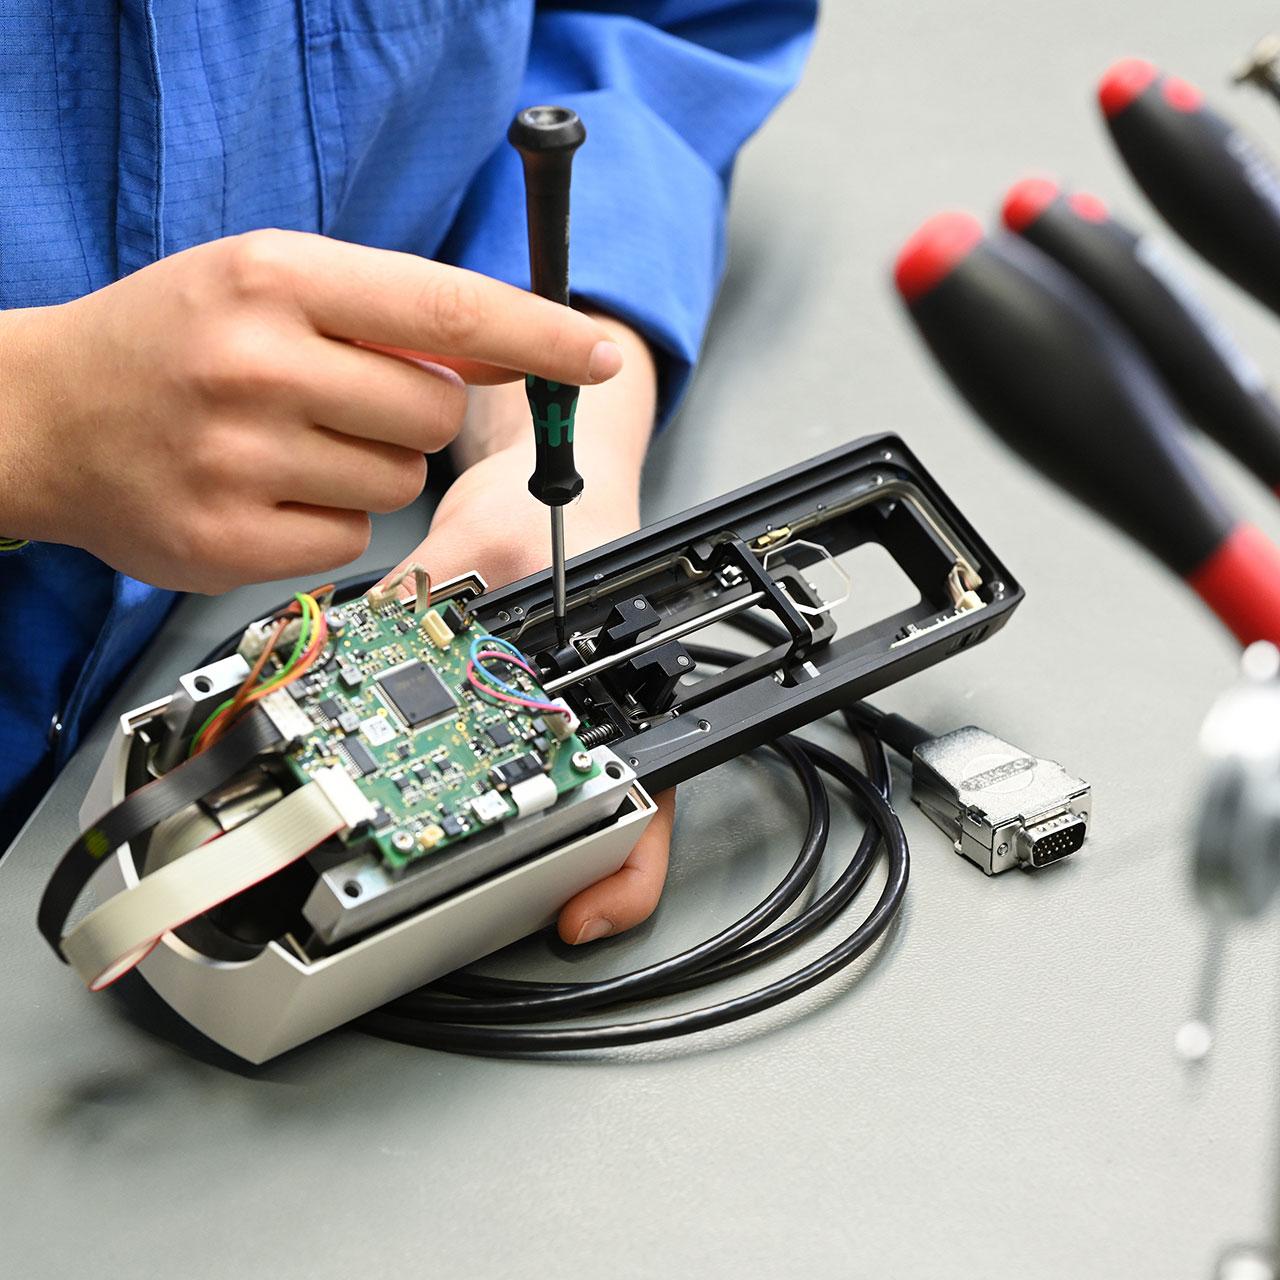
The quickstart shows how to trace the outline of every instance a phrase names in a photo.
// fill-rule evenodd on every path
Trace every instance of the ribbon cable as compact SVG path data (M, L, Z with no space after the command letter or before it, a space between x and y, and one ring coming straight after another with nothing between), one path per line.
M121 802L88 827L63 855L46 885L38 909L37 924L42 935L60 958L64 959L60 944L65 923L84 888L110 854L231 779L264 751L283 742L281 732L261 707L255 707L212 747L127 795Z
M142 878L135 887L119 892L90 912L62 941L61 952L93 991L109 985L145 958L165 934L289 866L327 838L373 817L373 808L350 777L339 767L317 770L311 781L231 832L196 848Z

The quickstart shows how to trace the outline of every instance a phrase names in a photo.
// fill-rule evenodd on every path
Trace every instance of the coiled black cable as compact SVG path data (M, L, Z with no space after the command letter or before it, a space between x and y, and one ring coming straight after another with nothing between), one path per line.
M459 972L411 993L362 1018L356 1025L378 1036L413 1045L457 1052L522 1055L620 1046L691 1034L762 1012L823 982L863 954L885 932L900 906L908 882L909 856L905 834L891 804L891 782L883 747L850 711L844 715L863 752L866 775L821 745L789 734L770 746L795 773L805 797L809 822L798 856L784 877L763 901L714 937L667 959L623 975L595 982L535 983ZM747 971L798 945L825 926L853 900L870 874L882 847L888 862L887 880L872 910L849 935L829 951L791 973L740 996L672 1015L604 1025L529 1027L511 1025L571 1017L700 988ZM793 904L818 870L830 836L830 806L820 771L844 786L869 823L848 865L834 882L786 925L764 932ZM690 646L696 659L723 665L742 657L728 650Z

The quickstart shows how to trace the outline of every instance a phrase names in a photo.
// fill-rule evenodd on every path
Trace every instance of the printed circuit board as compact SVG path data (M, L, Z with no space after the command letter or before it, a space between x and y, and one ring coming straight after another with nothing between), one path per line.
M545 712L502 702L478 690L467 675L475 627L454 605L433 606L419 614L399 601L380 604L361 598L325 612L332 642L318 666L287 689L310 729L287 757L289 765L301 782L319 768L339 763L355 780L377 810L372 839L385 863L396 870L507 820L540 811L599 772L578 737ZM531 701L547 701L547 695L528 674L508 664L501 677Z

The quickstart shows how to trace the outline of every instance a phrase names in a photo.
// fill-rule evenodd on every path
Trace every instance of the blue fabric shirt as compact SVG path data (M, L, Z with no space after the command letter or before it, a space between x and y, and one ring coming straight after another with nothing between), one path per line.
M162 256L211 239L263 226L299 229L435 257L527 287L522 178L504 131L517 107L552 100L577 109L590 137L574 163L572 283L576 294L622 317L647 335L661 356L663 413L678 400L695 358L723 265L725 200L735 152L796 79L811 37L816 0L208 0L5 0L0 17L0 306L15 308L61 303L94 290ZM0 555L0 608L6 648L0 681L0 851L164 617L174 597L110 570L84 551L49 544Z

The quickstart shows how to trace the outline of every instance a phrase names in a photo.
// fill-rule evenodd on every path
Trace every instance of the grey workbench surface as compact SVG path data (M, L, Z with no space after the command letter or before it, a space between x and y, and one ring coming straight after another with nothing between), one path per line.
M1207 1276L1222 1245L1266 1230L1275 1153L1277 950L1271 923L1234 935L1214 1057L1192 1076L1173 1057L1172 1034L1191 1006L1204 930L1187 885L1187 830L1197 787L1196 727L1233 670L1233 647L1175 582L996 448L953 399L924 359L886 287L886 261L920 218L944 205L990 210L1009 181L1044 166L1097 189L1130 219L1153 220L1110 154L1090 98L1097 75L1115 57L1141 51L1205 84L1261 137L1280 144L1280 116L1263 99L1224 88L1226 70L1276 20L1273 5L1182 0L901 0L881 5L832 2L806 82L741 161L731 269L704 366L679 421L653 451L645 509L661 517L864 432L899 430L1027 586L1027 602L996 639L884 695L880 701L940 729L975 720L1094 782L1097 827L1084 853L1049 874L985 880L903 801L914 866L905 910L885 944L843 978L765 1017L687 1041L537 1064L445 1056L340 1032L256 1071L175 1047L164 1012L86 993L38 940L32 921L41 880L67 841L103 730L91 737L0 870L0 1275L246 1276L769 1275L918 1278ZM669 895L649 926L568 960L534 940L498 961L505 972L602 974L690 943L736 915L785 867L797 837L785 780L763 761L726 767L685 788ZM159 695L210 642L280 594L267 586L216 601L187 600L113 710ZM1276 327L1196 265L1190 270L1251 348L1275 369ZM415 511L380 524L370 563L396 558L424 517ZM1212 456L1226 486L1275 535L1280 519L1257 490Z

